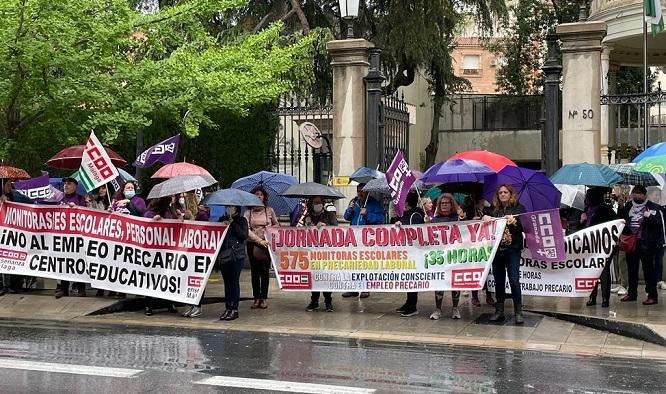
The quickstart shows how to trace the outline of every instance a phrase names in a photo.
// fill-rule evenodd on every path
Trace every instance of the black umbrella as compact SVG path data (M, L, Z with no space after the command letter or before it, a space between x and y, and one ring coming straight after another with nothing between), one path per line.
M312 182L308 182L289 186L284 192L280 193L280 195L285 197L304 198L314 197L317 196L328 199L341 199L346 197L341 192L328 186Z

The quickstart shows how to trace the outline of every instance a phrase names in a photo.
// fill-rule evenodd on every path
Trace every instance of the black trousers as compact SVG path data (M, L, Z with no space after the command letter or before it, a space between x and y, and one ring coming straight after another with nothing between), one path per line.
M325 303L329 304L332 303L332 292L323 292ZM318 303L320 298L320 292L312 292L311 295L311 301L316 302Z
M611 292L611 276L610 269L612 257L606 260L605 265L600 277L601 292L602 296L602 300L609 300ZM599 284L595 284L593 291L591 293L590 298L596 300L598 291Z
M262 261L256 260L253 254L254 243L247 242L247 253L250 261L251 275L251 279L253 291L253 299L268 299L269 275L271 261Z
M627 259L628 277L628 295L633 298L637 298L638 294L638 275L639 265L642 265L643 273L645 281L645 290L649 297L655 300L659 299L656 286L655 267L655 258L656 248L647 247L643 245L641 241L637 240L635 251L626 255Z

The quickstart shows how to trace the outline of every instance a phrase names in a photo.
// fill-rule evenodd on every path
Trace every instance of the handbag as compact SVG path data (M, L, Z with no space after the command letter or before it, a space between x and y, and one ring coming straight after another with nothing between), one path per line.
M245 251L244 252L243 244L237 242L230 247L226 249L222 249L219 254L217 259L220 264L224 264L243 259Z
M621 234L618 242L618 246L620 250L626 253L631 253L635 251L636 247L637 235L633 233L629 234L630 235L625 234Z
M267 248L261 246L257 244L253 244L253 248L252 252L253 254L253 258L257 261L270 261L270 255Z

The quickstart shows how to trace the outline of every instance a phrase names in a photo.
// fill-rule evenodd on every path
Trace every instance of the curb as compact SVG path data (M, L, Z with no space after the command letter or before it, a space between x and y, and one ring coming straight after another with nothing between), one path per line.
M111 314L123 312L133 312L143 310L145 306L145 298L130 298L126 299L122 299L110 305L87 314L84 316L95 316ZM202 301L202 305L205 305L225 302L225 297L205 297ZM169 301L166 301L158 299L154 299L153 301L155 309L166 308ZM241 297L240 301L245 301L250 300L253 298ZM175 303L177 307L187 305L180 303Z
M534 310L525 310L530 312L585 326L599 330L608 332L627 337L636 339L666 347L666 338L665 338L644 324L612 319L568 313Z

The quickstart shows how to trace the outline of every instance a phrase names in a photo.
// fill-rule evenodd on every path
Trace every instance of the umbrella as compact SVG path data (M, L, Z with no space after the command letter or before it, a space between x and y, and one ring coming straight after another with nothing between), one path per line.
M185 162L176 163L168 164L160 168L156 173L151 176L151 178L170 178L183 175L200 175L206 177L206 179L215 181L215 179L209 172L202 167L197 165Z
M634 169L639 172L659 173L666 173L666 155L660 155L658 156L650 156L640 160L636 165Z
M285 197L300 198L308 198L318 196L328 199L340 199L345 197L341 192L328 186L312 182L307 182L290 186L283 192L279 194Z
M483 182L484 176L493 173L493 170L479 161L467 159L449 159L449 160L435 164L426 171L421 178L423 182L428 184L447 183L476 182Z
M632 185L655 186L660 185L656 178L651 174L647 172L636 171L635 168L636 165L632 163L627 163L623 164L611 164L607 166L616 173L624 178L623 182L618 182L618 184Z
M382 178L372 179L367 182L362 190L370 193L391 194L391 190L385 177L380 177ZM417 180L412 187L422 191L426 189L425 184L421 180ZM415 173L417 171L412 171Z
M494 171L497 172L506 166L516 166L516 164L505 156L485 150L479 150L475 151L466 151L457 153L448 158L448 160L457 159L466 159L475 160L485 165Z
M0 179L12 179L14 180L19 179L31 179L30 175L24 170L19 168L8 166L0 166Z
M492 174L485 177L484 188L484 198L488 201L492 201L496 190L501 184L508 184L512 186L521 205L529 212L551 209L560 207L560 203L561 193L543 173L528 169L510 166L507 166L496 174Z
M661 142L653 145L641 153L632 160L632 163L637 163L644 159L649 157L660 156L666 156L666 142Z
M373 179L377 179L385 176L383 173L377 170L366 167L362 167L353 172L349 177L352 180L362 184L368 182Z
M278 215L289 214L299 203L298 199L289 198L278 195L290 186L298 183L298 180L292 176L284 174L265 171L260 172L241 178L233 182L231 187L249 192L257 186L261 186L268 192L268 205L273 208Z
M607 166L601 164L580 163L565 165L553 174L549 179L555 184L559 184L580 185L591 186L610 187L615 184L623 182L624 178L616 173Z
M555 186L561 193L561 205L577 209L583 211L585 208L585 199L586 187L582 185L577 185L555 184Z
M168 196L210 186L216 182L199 175L183 175L174 177L155 185L148 195L148 199L158 198Z
M203 204L207 206L215 205L226 206L233 206L254 207L263 206L263 202L256 196L248 192L237 189L223 189L210 194L203 200Z
M126 181L138 182L137 179L126 171L122 169L118 169L118 171L121 177Z
M80 167L81 161L85 147L85 145L75 145L63 149L45 163L51 167L63 169L77 169ZM117 167L124 167L127 163L119 154L109 148L105 147L105 149L112 163Z

